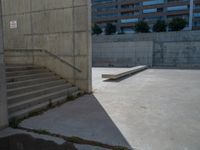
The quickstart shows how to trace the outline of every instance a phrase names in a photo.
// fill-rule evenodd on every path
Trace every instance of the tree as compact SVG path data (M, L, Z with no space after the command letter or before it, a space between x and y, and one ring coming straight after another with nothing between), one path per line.
M187 23L185 19L179 18L174 18L169 24L169 29L172 31L180 31L185 28Z
M110 34L116 33L116 26L110 23L107 23L106 26L105 31L106 35L112 35Z
M102 33L102 29L96 24L92 27L92 33L93 35L96 34L98 35Z
M149 26L147 23L148 22L143 21L139 21L141 22L136 23L135 27L135 31L138 32L145 33L149 32L150 27Z
M158 20L154 25L153 27L153 31L156 32L165 32L167 27L167 25L165 21L163 20Z

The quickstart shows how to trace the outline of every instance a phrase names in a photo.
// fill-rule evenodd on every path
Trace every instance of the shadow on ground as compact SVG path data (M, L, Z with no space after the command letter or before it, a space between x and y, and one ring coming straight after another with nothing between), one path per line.
M65 104L52 110L50 110L39 116L34 117L26 120L21 123L20 126L28 128L39 129L47 130L47 131L68 136L68 137L73 136L79 137L84 139L96 141L115 146L123 146L131 149L131 147L122 134L118 128L112 120L98 101L94 95L86 95L74 101Z
M37 149L42 150L78 150L72 143L66 142L61 145L58 144L52 141L48 141L46 140L33 138L31 135L25 134L15 134L17 135L12 135L2 138L0 138L0 149L3 150L39 150Z

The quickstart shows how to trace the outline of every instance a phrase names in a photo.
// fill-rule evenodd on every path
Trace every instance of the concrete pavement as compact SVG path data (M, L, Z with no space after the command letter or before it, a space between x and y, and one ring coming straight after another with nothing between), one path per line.
M93 81L94 95L87 95L75 101L67 103L59 107L49 111L39 116L28 119L21 123L21 126L39 129L44 129L69 136L78 136L85 139L94 140L109 144L135 147L141 150L200 150L200 90L200 70L186 70L164 69L149 69L136 75L115 81L103 81L102 83L101 73L106 71L104 68L93 68Z
M50 110L43 114L23 121L20 125L27 128L40 129L46 130L53 133L56 133L70 137L74 136L84 138L82 139L97 141L102 143L111 145L116 146L123 146L131 148L121 133L112 120L98 101L93 95L86 95L74 101L65 104L61 106L54 109Z
M93 85L94 86L95 96L124 136L131 146L135 147L141 150L200 150L200 81L200 70L186 70L164 69L150 69L124 79L114 82L104 81L103 83L100 76L101 72L105 73L105 68L93 68L93 74L94 78Z

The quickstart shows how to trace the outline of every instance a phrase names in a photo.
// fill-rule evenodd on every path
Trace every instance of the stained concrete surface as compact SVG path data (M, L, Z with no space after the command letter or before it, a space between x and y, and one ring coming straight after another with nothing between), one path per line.
M105 72L105 68L93 68L93 85L94 95L87 95L53 110L47 112L40 116L28 119L21 123L21 126L39 129L44 129L69 136L78 136L87 139L95 140L111 144L129 146L142 150L200 150L200 75L200 70L186 70L164 69L149 69L133 76L130 76L114 82L108 81L103 81L100 73Z
M13 144L19 143L18 144L19 146L20 141L15 140L15 136L20 135L27 135L31 136L33 141L35 140L39 140L41 141L37 144L44 143L46 142L44 141L50 142L50 143L55 145L59 148L62 148L63 146L63 145L68 148L70 148L66 145L66 141L60 138L50 136L46 135L36 134L37 133L28 132L23 130L10 128L6 128L6 129L0 131L0 147L1 150L8 150L1 147L7 147L6 142L4 145L2 140L1 142L1 139L7 138L8 137L12 137L12 139L14 138ZM73 143L76 148L76 149L81 150L109 150L104 148L88 145L77 144ZM49 145L47 145L43 147L47 149L45 150L48 150ZM11 147L14 148L14 146ZM21 145L24 143L20 144ZM37 149L39 148L34 148Z
M36 139L40 139L48 141L52 141L55 142L55 143L60 145L64 143L65 141L62 139L58 138L45 135L40 135L35 133L27 132L23 130L15 129L11 128L7 128L5 129L0 131L0 138L11 136L19 134L26 134L31 136L35 138Z
M74 136L80 137L87 140L91 140L100 142L105 144L109 144L115 146L125 146L131 148L119 130L105 111L96 98L92 95L87 95L80 98L75 101L69 102L61 106L51 110L47 112L42 115L25 120L20 125L27 128L42 129L55 133L61 134L69 137ZM86 147L82 146L83 150ZM98 148L94 148L98 150ZM101 149L104 150L106 149Z
M0 149L3 150L37 150L37 149L44 150L78 150L72 143L66 142L64 144L60 145L54 142L41 139L36 139L30 135L28 134L16 134L14 135L9 136L1 138L0 139Z

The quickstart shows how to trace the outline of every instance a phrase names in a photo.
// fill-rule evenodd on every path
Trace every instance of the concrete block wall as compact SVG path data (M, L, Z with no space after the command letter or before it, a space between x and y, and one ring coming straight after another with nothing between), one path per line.
M108 63L105 65L105 59L110 60L109 64L115 64L112 66L131 66L143 64L161 67L166 67L189 68L200 68L200 31L181 31L183 32L152 33L136 34L114 35L107 36L103 35L97 36L93 36L93 66L104 66L108 66ZM131 54L129 51L132 42L132 48L141 53L138 57L143 58L148 58L148 61L138 61L138 58ZM126 60L126 62L120 64L120 59ZM133 43L138 43L136 44L140 46L135 47ZM116 52L118 55L116 60L115 58ZM118 46L117 47L118 43L124 46ZM130 57L127 58L124 53ZM151 42L153 44L147 44ZM134 60L134 63L130 60ZM102 49L103 46L103 51Z
M89 92L91 91L91 21L91 4L90 0L13 0L2 0L3 8L4 37L5 49L45 49L58 56L76 67L81 69L81 74L68 66L55 59L40 53L8 52L6 54L6 63L11 64L32 64L32 63L45 66L48 68L82 89ZM10 25L11 21L17 21L17 28L10 29Z

